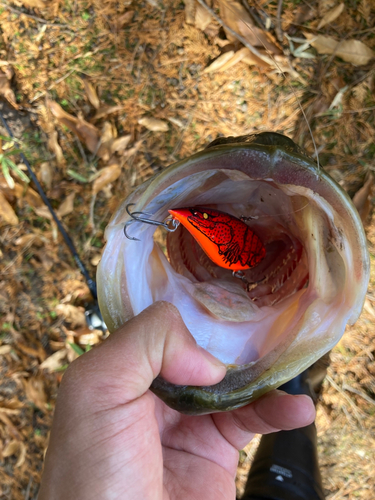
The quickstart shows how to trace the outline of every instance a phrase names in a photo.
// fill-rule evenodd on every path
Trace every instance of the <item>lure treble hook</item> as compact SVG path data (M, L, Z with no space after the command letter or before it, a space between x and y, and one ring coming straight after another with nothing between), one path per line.
M169 232L174 232L178 227L180 223L179 221L172 217L169 217L162 222L147 218L148 217L152 216L152 214L140 211L130 212L129 209L130 206L135 205L134 203L131 203L126 206L126 210L128 214L132 219L126 223L124 227L124 234L128 239L136 241L141 241L137 238L128 236L127 229L131 224L135 222L139 222L157 226L161 226L165 228Z

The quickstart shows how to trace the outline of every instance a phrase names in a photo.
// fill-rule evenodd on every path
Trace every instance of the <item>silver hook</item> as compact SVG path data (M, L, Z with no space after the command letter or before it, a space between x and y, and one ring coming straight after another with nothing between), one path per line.
M129 207L136 204L131 203L126 206L126 210L128 214L132 219L125 224L124 229L124 234L128 239L136 241L140 241L138 238L132 237L127 234L127 229L132 223L136 222L140 222L163 227L169 232L174 232L178 227L180 223L178 220L170 216L164 222L156 221L151 219L145 218L153 215L142 211L129 212ZM172 227L169 226L169 223L171 223Z

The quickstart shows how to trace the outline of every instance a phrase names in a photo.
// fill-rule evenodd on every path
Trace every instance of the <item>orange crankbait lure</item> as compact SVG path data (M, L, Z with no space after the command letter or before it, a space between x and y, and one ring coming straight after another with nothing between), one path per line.
M265 256L266 252L265 248L259 238L243 221L229 214L213 209L198 207L168 210L172 217L180 222L192 235L203 250L212 261L219 266L232 270L233 272L242 271L253 267L259 264Z

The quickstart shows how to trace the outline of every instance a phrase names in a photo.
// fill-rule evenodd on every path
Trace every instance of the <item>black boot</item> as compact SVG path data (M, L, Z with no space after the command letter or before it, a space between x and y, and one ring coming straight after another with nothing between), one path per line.
M317 447L317 435L314 423L306 427L289 431L282 431L262 436L261 440L252 464L242 500L325 500L318 462ZM308 394L316 403L329 362L329 356L326 355L304 372L279 388L290 394Z

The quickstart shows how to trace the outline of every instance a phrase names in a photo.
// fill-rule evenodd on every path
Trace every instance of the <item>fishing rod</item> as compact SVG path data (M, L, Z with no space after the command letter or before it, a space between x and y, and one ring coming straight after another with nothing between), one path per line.
M43 201L48 208L66 244L69 249L78 268L85 279L93 299L93 302L85 308L85 315L87 324L90 329L99 329L105 332L107 328L100 311L97 298L97 291L96 282L91 277L88 271L79 256L73 242L54 210L25 155L21 152L19 152L21 160L27 168L28 172L38 191ZM11 138L16 139L3 114L2 110L0 110L0 117L4 127Z

